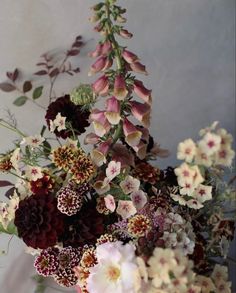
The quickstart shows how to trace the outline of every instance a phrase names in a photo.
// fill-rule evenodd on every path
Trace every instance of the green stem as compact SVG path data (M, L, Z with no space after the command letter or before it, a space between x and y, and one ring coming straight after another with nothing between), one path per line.
M20 176L15 173L11 172L13 171L8 171L8 173L19 178L20 179L26 181L30 181L28 180L27 179Z
M27 136L18 129L10 124L6 121L1 119L0 126L2 126L18 134L23 137L25 137Z

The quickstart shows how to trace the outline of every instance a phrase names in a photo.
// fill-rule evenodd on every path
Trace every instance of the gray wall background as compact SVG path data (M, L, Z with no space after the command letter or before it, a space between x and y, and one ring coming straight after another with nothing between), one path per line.
M159 160L155 163L161 167L176 163L175 154L178 142L188 137L197 138L199 129L210 124L215 120L219 120L222 126L232 133L235 133L235 94L234 73L235 57L234 53L235 45L235 0L132 0L126 1L122 0L118 3L127 7L128 29L134 33L134 38L126 43L129 49L138 54L142 62L147 65L149 76L144 78L140 76L145 82L146 86L153 89L153 108L151 132L160 143L171 151L172 155L167 159ZM81 34L88 42L87 46L83 49L78 62L82 73L73 78L60 79L56 89L58 95L65 93L81 82L86 82L94 80L86 76L92 60L87 57L87 53L94 47L99 36L92 31L92 26L87 20L91 13L89 7L97 1L84 0L0 0L0 81L4 80L6 71L17 67L23 69L27 76L36 70L35 64L38 60L40 55L46 51L56 48L67 48L73 40L76 35ZM23 253L24 246L18 239L12 239L10 246L10 251L8 255L0 257L0 293L33 293L33 283L28 277L34 273L32 266L32 257ZM37 133L44 114L41 110L29 103L24 107L18 108L12 105L15 95L0 92L0 117L4 116L7 108L14 112L20 127L29 134ZM0 153L11 147L15 135L1 128ZM6 249L9 237L0 235L0 250ZM47 97L42 98L42 104L47 105ZM57 292L51 289L46 292Z

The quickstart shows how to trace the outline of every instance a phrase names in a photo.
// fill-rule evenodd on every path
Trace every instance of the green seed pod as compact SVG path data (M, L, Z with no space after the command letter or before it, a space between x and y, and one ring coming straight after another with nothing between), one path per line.
M88 84L82 84L77 87L71 92L70 97L71 101L76 105L85 106L89 106L90 104L94 104L96 100L96 96L93 92L92 87Z

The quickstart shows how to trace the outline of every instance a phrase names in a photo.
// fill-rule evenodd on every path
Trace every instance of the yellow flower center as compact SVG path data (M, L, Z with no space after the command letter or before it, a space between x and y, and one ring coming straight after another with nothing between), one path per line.
M109 280L113 282L117 281L120 276L120 269L114 266L110 266L107 271L107 275Z

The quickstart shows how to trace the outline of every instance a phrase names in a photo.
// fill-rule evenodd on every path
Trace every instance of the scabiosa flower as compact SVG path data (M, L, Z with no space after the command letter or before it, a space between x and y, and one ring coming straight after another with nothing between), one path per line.
M97 264L97 259L95 249L94 247L88 247L88 248L84 250L80 261L80 266L82 266L84 268L88 268L92 267Z
M50 130L50 121L54 121L55 120L58 113L60 113L62 117L66 117L66 122L70 124L73 129L74 133L78 135L85 132L85 128L89 126L88 117L89 117L89 113L88 111L83 109L83 111L81 105L76 105L70 100L70 96L68 95L63 96L65 97L61 97L56 100L56 101L51 103L48 108L47 111L45 118L47 122L49 128ZM69 129L64 129L60 131L57 130L59 129L55 129L54 132L57 136L62 138L65 139L68 137L72 136L73 132Z
M145 235L151 228L151 223L149 219L146 216L142 215L136 215L128 219L128 232L134 237L140 237Z
M34 265L38 274L46 277L49 276L54 275L58 269L59 267L59 263L58 256L59 250L56 248L49 248L41 251L39 256L37 256L34 262Z
M120 242L114 242L110 243L106 243L98 246L96 250L97 255L98 263L89 270L90 274L87 280L87 288L90 293L105 292L103 293L118 292L134 292L135 285L135 273L137 273L138 269L135 259L135 253L134 255L135 246L128 244L124 245Z
M76 154L73 148L69 147L71 146L64 145L57 148L52 151L52 160L55 165L60 169L68 170L73 162L74 162L76 155Z
M61 286L66 287L71 287L76 285L78 280L78 278L72 268L59 268L56 274L53 276L55 281Z
M69 216L76 214L81 208L83 203L83 197L84 199L83 193L81 194L71 186L69 184L68 186L62 187L57 193L57 207L61 213L65 214Z
M54 187L55 180L48 174L45 172L43 172L43 177L38 179L35 181L30 181L30 189L32 192L33 193L39 195L37 194L42 194L46 195L52 192L52 191Z
M17 228L19 237L23 238L23 241L29 246L34 248L38 248L45 249L56 244L58 238L63 232L64 225L63 222L64 222L62 214L57 210L57 200L53 195L49 194L50 195L33 195L19 202L19 206L15 213L15 218L14 222Z
M11 159L11 155L9 154L5 155L0 155L0 172L7 172L11 170L12 166Z
M70 169L70 173L72 174L72 179L78 184L82 184L88 182L95 173L95 167L93 163L89 157L84 154L80 153L76 158L76 159Z

